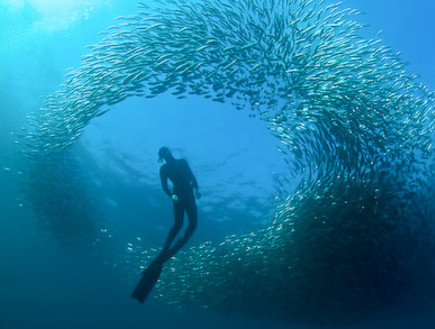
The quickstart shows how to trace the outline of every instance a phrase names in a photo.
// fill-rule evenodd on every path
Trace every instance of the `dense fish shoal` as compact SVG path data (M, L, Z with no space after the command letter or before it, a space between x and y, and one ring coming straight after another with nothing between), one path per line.
M81 66L70 71L58 91L46 98L46 105L28 118L29 125L22 142L22 170L26 178L28 196L45 226L61 240L70 239L92 240L95 235L92 223L92 203L86 195L80 173L71 162L71 147L91 120L106 113L110 106L131 97L151 98L168 92L180 98L199 95L217 102L231 102L237 110L251 111L267 123L271 133L282 142L280 152L290 166L289 179L299 179L300 185L281 203L267 227L241 236L233 236L217 245L209 243L190 248L173 259L163 274L156 297L181 307L193 304L222 311L282 317L291 320L322 322L355 317L380 310L419 291L421 283L434 273L433 168L434 94L409 73L399 55L383 45L379 38L368 39L361 36L363 27L357 20L358 11L336 4L326 5L323 1L301 0L199 1L167 0L140 4L137 14L119 18L120 24L108 28L100 42L89 46L90 52L83 57ZM139 246L134 251L135 266L143 265L143 251Z

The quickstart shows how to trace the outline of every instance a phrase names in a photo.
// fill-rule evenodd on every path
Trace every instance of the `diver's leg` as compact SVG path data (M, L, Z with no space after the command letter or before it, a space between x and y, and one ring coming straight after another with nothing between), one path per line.
M179 200L178 202L174 202L174 224L169 233L165 244L162 253L168 249L182 227L183 223L184 215L184 207Z
M189 224L182 239L186 241L187 242L193 234L195 230L197 227L197 209L196 204L194 200L192 200L186 207L186 211L188 216Z
M196 204L194 200L191 201L193 202L189 202L186 206L186 210L188 217L189 221L189 225L186 229L184 236L177 241L173 247L168 251L167 256L166 254L167 259L171 258L175 253L185 245L193 234L197 226L197 209Z

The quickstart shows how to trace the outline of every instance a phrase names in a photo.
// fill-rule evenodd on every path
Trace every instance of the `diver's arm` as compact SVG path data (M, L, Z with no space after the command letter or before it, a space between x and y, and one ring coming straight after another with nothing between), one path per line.
M189 165L185 159L183 159L184 163L185 164L188 171L189 177L189 179L193 188L197 190L198 188L198 184L196 179Z
M163 165L160 169L160 175L162 188L163 190L168 196L172 198L172 192L169 190L168 185L168 181L167 183L168 178L167 173L166 175Z
M186 160L186 164L189 172L190 178L191 183L193 188L195 191L196 198L198 199L202 196L201 195L199 191L198 183L190 167Z
M191 172L191 177L192 187L197 190L199 189L197 181L195 177L192 172L193 171L189 171Z

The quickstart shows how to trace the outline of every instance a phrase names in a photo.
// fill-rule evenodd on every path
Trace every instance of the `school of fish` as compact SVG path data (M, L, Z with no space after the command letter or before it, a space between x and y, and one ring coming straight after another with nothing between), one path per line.
M156 297L181 307L192 305L229 312L274 316L293 320L320 322L366 314L407 296L434 270L433 187L434 94L413 75L408 74L399 54L382 45L381 38L363 38L364 26L357 22L357 10L342 7L341 3L327 4L322 0L201 0L157 0L150 3L140 3L137 14L119 18L120 24L107 28L99 43L89 46L90 52L83 57L81 66L68 72L65 81L57 92L47 97L45 106L31 116L24 140L23 158L29 187L29 197L40 215L59 236L92 232L92 202L81 198L83 188L75 174L69 150L89 122L108 111L110 106L131 97L155 97L163 93L171 93L179 98L197 95L219 102L231 102L236 109L250 111L266 122L272 134L280 139L282 156L291 168L288 179L301 179L298 188L282 202L268 226L242 236L230 236L220 244L205 243L185 250L168 263L158 284ZM137 245L129 251L135 255L137 269L144 264L144 251Z

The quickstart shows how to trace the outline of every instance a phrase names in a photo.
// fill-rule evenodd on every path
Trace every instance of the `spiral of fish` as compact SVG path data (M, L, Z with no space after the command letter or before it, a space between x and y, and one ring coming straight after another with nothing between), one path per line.
M421 224L429 222L427 195L431 195L433 164L434 94L407 72L399 54L384 46L379 38L367 39L361 36L362 25L356 21L357 10L342 8L340 3L326 5L323 1L303 0L259 0L215 1L164 0L140 4L137 14L119 18L119 25L108 28L101 42L90 46L90 53L84 56L80 68L70 71L58 91L46 98L46 106L30 117L24 157L31 188L43 191L32 201L36 205L53 197L61 180L77 192L81 185L71 172L65 173L61 164L69 161L68 150L91 119L104 114L110 106L132 96L150 98L169 91L181 99L193 93L218 102L231 101L236 109L255 111L282 143L281 151L295 173L302 178L299 187L277 210L269 226L242 236L232 236L217 246L208 243L189 249L171 261L159 284L157 296L177 305L196 304L206 307L306 319L314 312L325 318L339 317L343 311L367 310L394 299L409 282L409 273L399 264L405 248L398 245L398 239L406 246L416 243L429 257L434 250L430 230L421 230ZM39 208L41 216L54 218L68 206L62 204L58 210ZM91 229L92 223L81 215L82 222L73 231L78 234ZM58 227L78 223L78 214L73 212Z

